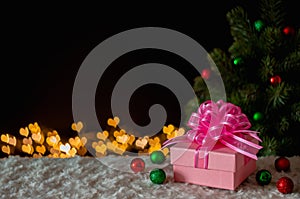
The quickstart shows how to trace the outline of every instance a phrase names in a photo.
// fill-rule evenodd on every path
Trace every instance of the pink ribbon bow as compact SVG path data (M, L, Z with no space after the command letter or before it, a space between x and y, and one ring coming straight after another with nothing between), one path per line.
M256 135L260 132L248 130L251 126L251 125L246 115L242 113L240 108L231 103L227 103L221 100L215 102L208 100L200 105L197 112L192 114L188 122L188 125L191 129L184 135L173 138L163 143L163 148L170 145L182 142L196 143L197 147L195 151L194 162L196 168L197 166L197 157L204 158L204 168L207 168L208 160L208 152L212 150L217 142L219 142L231 149L251 158L257 160L256 152L263 147L244 138L249 136L261 142L261 139Z

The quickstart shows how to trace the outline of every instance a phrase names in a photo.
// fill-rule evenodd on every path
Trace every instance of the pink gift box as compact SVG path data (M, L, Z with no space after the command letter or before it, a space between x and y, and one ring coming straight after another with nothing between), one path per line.
M251 159L248 163L235 172L224 171L216 170L204 169L189 167L178 165L173 165L174 179L175 182L183 182L201 185L217 188L232 190L234 190L251 174L256 170L256 160Z
M174 180L178 182L185 182L218 188L228 189L233 190L237 188L248 176L256 170L256 160L251 159L221 144L216 144L212 151L209 152L207 161L207 168L204 168L204 158L197 157L198 163L196 169L195 167L194 160L196 145L188 143L178 143L171 147L170 148L170 160L173 167L174 176Z

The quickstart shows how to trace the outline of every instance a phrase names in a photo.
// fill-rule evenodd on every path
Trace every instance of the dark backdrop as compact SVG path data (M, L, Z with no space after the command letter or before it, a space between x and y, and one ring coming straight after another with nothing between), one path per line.
M3 8L7 11L1 18L1 40L2 56L0 89L1 87L1 110L0 133L18 133L18 129L36 121L46 127L53 128L66 135L70 132L70 126L73 121L72 114L72 89L76 74L82 62L90 51L105 39L115 34L128 29L146 26L157 26L169 28L179 31L195 39L208 51L215 47L227 49L232 41L225 15L232 8L241 4L248 12L250 17L256 19L258 10L256 1L215 1L212 0L186 8L184 7L174 10L173 6L159 10L160 5L149 5L149 10L147 4L134 7L121 9L107 8L100 5L92 5L75 9L69 7L49 6L15 7ZM118 61L119 65L129 66L146 61L157 61L162 60L171 67L184 69L186 77L192 82L197 75L188 65L177 58L167 54L149 51L151 52L136 52L136 58L133 54ZM176 109L176 101L167 100L163 89L156 87L147 91L145 95L136 94L137 101L152 95L151 92L157 88L155 102L160 98L162 104L168 104L169 112L174 117L169 117L169 122L177 121ZM288 11L287 20L292 25L296 23L299 18L296 4L292 1L286 1L286 7ZM102 110L108 115L107 105L97 101L96 106L99 114ZM141 124L146 121L141 116L147 112L135 114ZM117 74L119 70L115 70L110 76Z

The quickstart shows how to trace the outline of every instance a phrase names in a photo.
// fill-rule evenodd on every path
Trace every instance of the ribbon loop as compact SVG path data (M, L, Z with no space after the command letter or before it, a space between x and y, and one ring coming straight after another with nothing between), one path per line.
M246 115L242 113L241 108L231 103L227 103L221 100L215 102L208 100L201 104L196 113L192 113L187 124L191 129L184 135L170 139L163 144L163 148L170 145L181 142L197 143L197 147L195 153L195 159L196 161L196 156L207 160L208 152L212 150L216 143L218 142L244 155L256 160L258 150L262 148L261 146L248 140L249 137L261 142L260 138L256 135L260 132L248 130L251 126L251 124ZM207 168L207 161L204 161L206 166ZM195 162L195 167L197 166L197 162Z

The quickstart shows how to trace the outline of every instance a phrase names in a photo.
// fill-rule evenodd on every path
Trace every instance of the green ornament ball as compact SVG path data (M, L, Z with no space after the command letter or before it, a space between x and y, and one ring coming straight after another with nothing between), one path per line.
M152 163L157 164L162 164L165 160L166 159L165 156L162 151L158 150L159 151L153 151L150 155L150 159Z
M272 177L271 173L267 170L265 169L261 169L263 170L259 170L256 174L256 180L259 185L268 185L271 181Z
M264 24L262 20L258 20L254 22L254 26L257 31L261 31L263 29L264 25Z
M242 62L242 58L238 57L233 60L234 65L240 65Z
M253 118L255 121L259 121L263 118L263 114L260 112L256 112L255 114L254 112Z
M166 174L164 170L162 169L155 169L151 171L150 174L150 180L155 184L161 184L165 181L166 177Z

